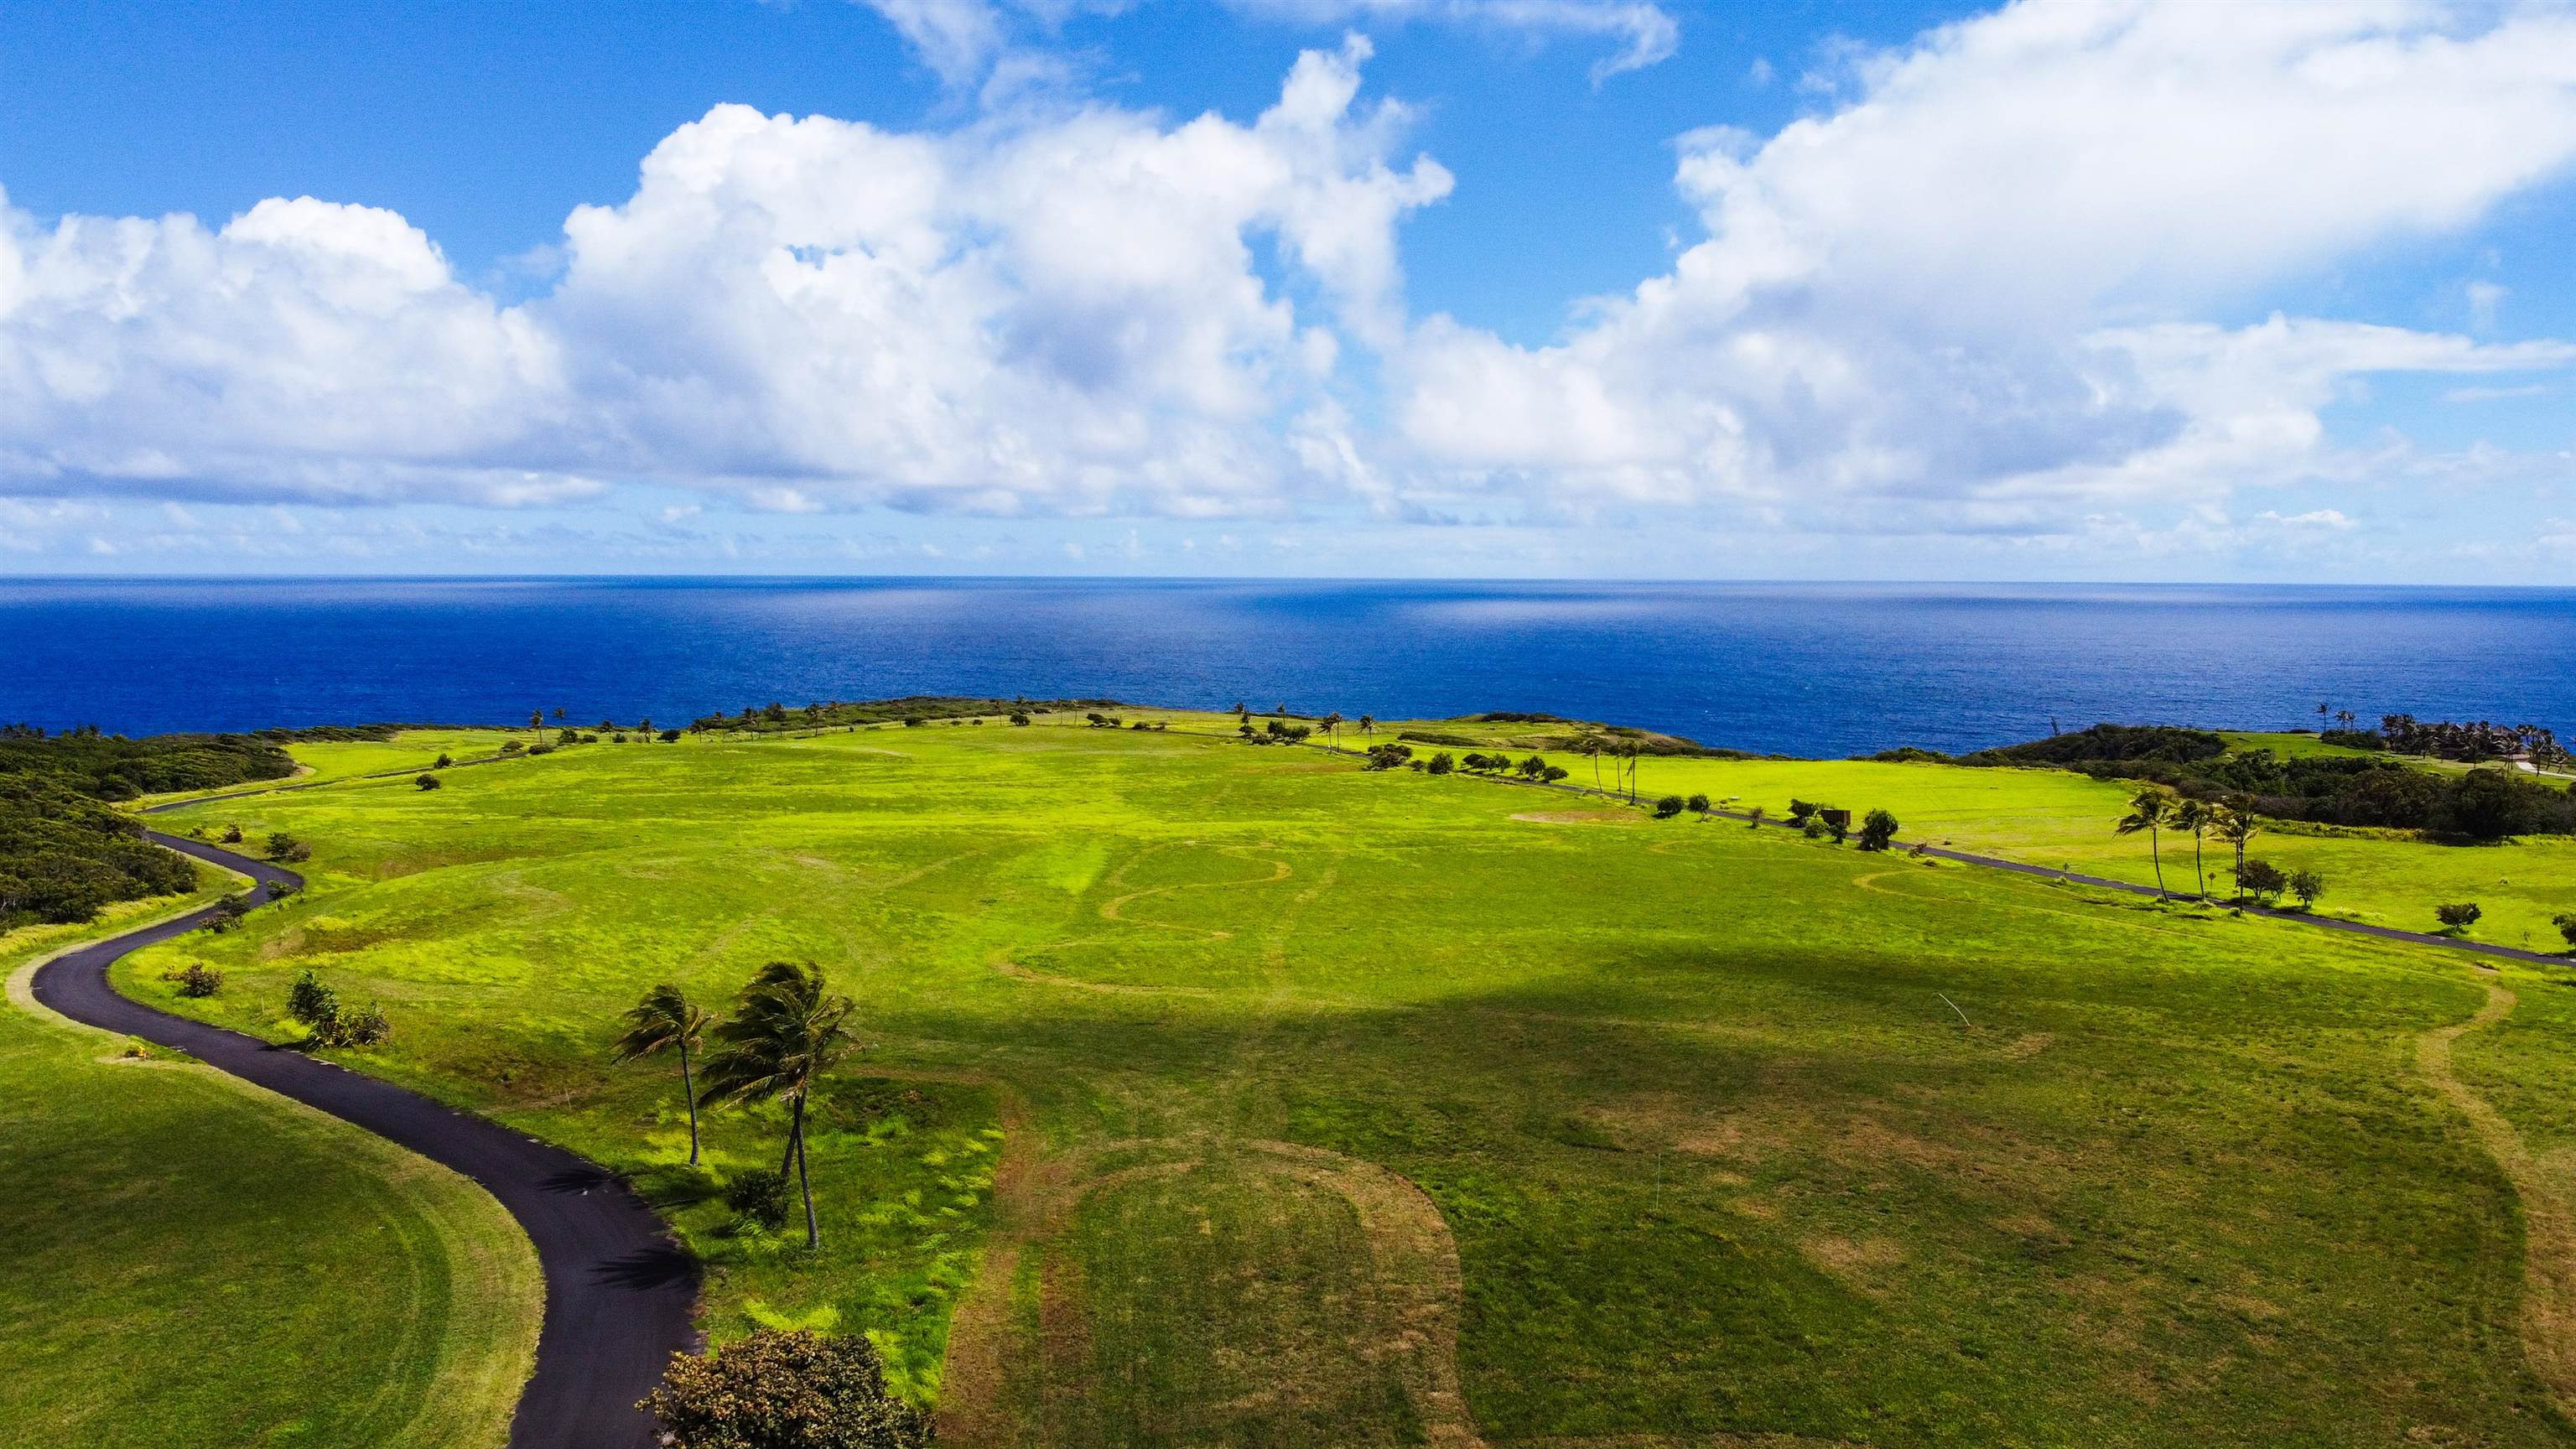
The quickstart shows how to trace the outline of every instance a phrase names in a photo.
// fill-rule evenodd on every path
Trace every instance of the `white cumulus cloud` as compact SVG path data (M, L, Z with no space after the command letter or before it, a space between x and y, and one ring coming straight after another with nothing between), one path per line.
M1856 497L1972 528L2000 496L2106 496L2190 476L2201 493L2321 466L2323 418L2343 379L2370 371L2491 372L2566 365L2563 347L2482 348L2462 339L2293 319L2231 329L2191 322L2367 246L2457 229L2576 160L2576 13L2528 8L2485 17L2399 0L2317 0L2293 6L2026 2L1851 61L1845 100L1766 139L1718 129L1684 137L1677 181L1707 229L1666 274L1591 308L1557 344L1527 348L1439 317L1422 324L1403 358L1396 414L1418 460L1436 473L1522 478L1557 497L1683 503L1731 497L1822 520L1850 518Z

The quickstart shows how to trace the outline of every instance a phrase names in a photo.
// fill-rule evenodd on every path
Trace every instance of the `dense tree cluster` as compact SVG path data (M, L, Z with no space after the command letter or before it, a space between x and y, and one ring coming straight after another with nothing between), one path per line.
M139 824L55 777L0 774L0 931L33 922L62 923L88 921L111 902L187 892L195 887L194 868L184 859L145 841Z
M153 793L214 789L237 784L290 777L296 764L273 738L245 735L177 734L131 739L87 727L50 736L33 725L0 726L0 777L49 776L90 797L113 802Z
M296 764L270 736L185 734L129 739L87 727L55 734L24 724L0 727L0 930L28 922L80 922L112 902L186 892L196 885L190 864L146 842L139 824L106 805L148 793L208 789L291 776Z
M2152 781L2190 799L2228 802L2248 814L2315 823L2416 830L2438 837L2489 841L2515 835L2576 833L2576 803L2562 787L2498 765L2447 774L2397 760L2360 755L2283 755L2264 748L2231 753L2217 733L2172 727L2100 725L2039 741L1961 756L1964 766L2056 764L2102 778ZM2554 746L2546 731L2522 727L2496 731L2484 726L2416 726L2401 715L2388 719L2411 744L2438 746L2422 753L2460 752L2453 758L2474 758L2479 750ZM1916 758L1937 758L1928 752L1910 751Z

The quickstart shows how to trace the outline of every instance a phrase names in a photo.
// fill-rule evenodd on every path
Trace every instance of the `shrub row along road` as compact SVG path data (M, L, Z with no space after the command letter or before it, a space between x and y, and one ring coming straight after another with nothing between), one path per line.
M542 1266L546 1298L533 1375L523 1392L512 1426L511 1449L641 1449L654 1443L654 1426L635 1404L656 1384L672 1352L691 1346L697 1270L645 1203L604 1169L568 1152L399 1087L290 1049L145 1007L118 994L108 985L108 966L128 953L199 928L216 912L210 908L68 952L38 970L31 985L38 1002L74 1020L188 1053L211 1066L339 1117L468 1176L489 1190L526 1231ZM254 878L251 905L270 899L277 885L300 885L298 875L212 846L154 832L155 843Z

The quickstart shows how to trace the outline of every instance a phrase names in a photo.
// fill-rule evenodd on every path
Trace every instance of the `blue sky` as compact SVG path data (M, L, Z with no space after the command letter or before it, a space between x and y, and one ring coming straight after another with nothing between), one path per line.
M2575 15L2566 8L2342 0L2253 8L2108 0L2008 7L1709 6L1636 0L807 0L647 5L9 7L0 22L0 572L861 572L2564 581L2576 559Z

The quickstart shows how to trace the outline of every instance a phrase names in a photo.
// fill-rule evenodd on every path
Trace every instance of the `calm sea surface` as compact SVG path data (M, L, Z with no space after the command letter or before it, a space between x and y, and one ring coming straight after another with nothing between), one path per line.
M926 693L1109 696L1138 702L1423 716L1512 708L1639 723L1734 747L1828 757L1912 743L1955 751L2107 719L2284 728L2313 723L2319 701L2373 720L2382 712L2541 723L2576 736L2576 590L1900 585L584 579L463 581L0 581L0 720L137 733L360 721L503 723L561 705L576 719L681 721L747 704Z

